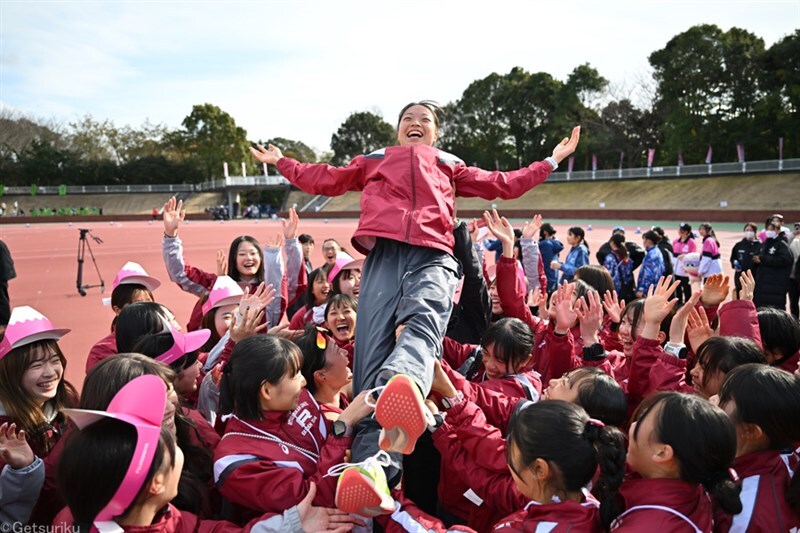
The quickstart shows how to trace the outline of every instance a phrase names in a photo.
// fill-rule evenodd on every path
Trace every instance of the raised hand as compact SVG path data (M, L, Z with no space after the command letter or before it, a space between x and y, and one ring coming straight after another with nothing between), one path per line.
M223 249L217 250L216 259L216 272L217 276L222 276L227 274L228 265L227 256Z
M31 464L35 460L35 456L26 439L24 430L17 431L16 424L3 423L0 427L0 458L14 469L18 470Z
M239 304L238 311L243 317L246 309L253 309L259 311L267 307L273 299L276 292L272 284L266 286L262 281L254 290L251 295L250 291L250 287L246 287Z
M739 299L744 300L753 301L755 284L755 280L751 270L747 270L742 273L740 277L740 281L742 288L739 292Z
M671 284L672 276L661 277L655 286L650 286L644 305L644 319L646 324L648 323L660 325L663 320L670 312L677 302L677 298L669 299L680 284L680 280Z
M505 217L500 217L495 209L491 214L487 211L484 212L484 219L489 230L497 239L501 241L503 248L503 257L513 257L514 233L513 228Z
M585 345L590 345L598 342L598 334L603 318L603 307L601 303L599 293L593 290L587 293L585 297L579 299L574 307L577 316L580 323L580 333Z
M713 335L713 331L710 325L705 309L702 307L690 309L688 320L688 324L686 332L691 346L694 353L698 352L701 345L709 338Z
M538 286L528 292L527 305L530 307L541 307L542 303L546 301L546 296Z
M480 242L480 237L481 229L478 225L478 219L472 219L469 225L471 240L475 243Z
M264 314L264 310L251 307L245 309L240 321L238 313L234 316L229 329L230 334L230 338L234 343L238 343L248 337L264 331L268 328L268 323L263 323Z
M264 248L281 248L283 244L284 238L282 233L276 233L272 240L267 240Z
M271 164L275 165L283 156L279 148L269 144L267 148L259 144L256 147L250 146L249 150L258 161L262 163Z
M581 126L576 126L572 131L570 139L565 138L553 149L552 157L558 164L574 152L579 142Z
M618 324L621 322L622 315L625 305L625 300L618 300L618 296L615 290L611 291L606 291L603 297L603 307L608 315L611 322Z
M289 239L297 237L297 230L299 223L299 218L295 209L290 207L289 212L289 219L288 223L285 219L281 219L281 223L282 225L284 238Z
M177 200L173 195L165 204L163 210L163 214L164 234L175 238L178 229L185 217L182 200Z
M542 215L536 213L530 221L525 223L522 230L522 238L535 238L538 234L543 222Z
M721 274L712 274L706 278L703 288L701 302L704 307L710 307L722 303L728 295L730 280L729 276Z
M694 308L702 295L702 289L696 289L692 294L689 300L678 309L671 321L669 341L674 344L682 344L684 340L688 319L691 312Z
M555 332L561 335L566 334L573 325L577 319L577 314L574 309L572 298L575 289L575 285L570 283L564 282L551 297L551 316L556 320Z

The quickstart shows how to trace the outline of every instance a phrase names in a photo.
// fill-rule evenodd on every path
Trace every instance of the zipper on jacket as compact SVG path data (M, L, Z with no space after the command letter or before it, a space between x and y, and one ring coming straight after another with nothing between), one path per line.
M416 202L415 182L414 163L415 147L411 145L410 172L411 170L411 190L412 198L411 209L409 214L409 218L406 235L405 243L409 243L410 234L412 221L414 215Z

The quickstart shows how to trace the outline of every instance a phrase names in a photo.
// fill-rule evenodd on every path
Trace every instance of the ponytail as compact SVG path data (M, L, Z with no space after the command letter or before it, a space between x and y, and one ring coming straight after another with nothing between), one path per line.
M589 247L587 242L585 238L585 233L584 229L578 226L568 228L568 233L572 233L575 236L581 238L579 245L583 245L589 252Z
M578 492L589 483L600 466L600 477L594 491L601 499L619 500L617 493L623 478L626 453L623 433L616 427L604 425L601 421L592 418L578 405L558 400L548 400L533 404L526 404L525 408L516 411L509 425L508 444L509 466L516 474L539 458L545 458L556 466L560 475L558 481L565 492ZM519 458L516 465L510 461L512 446L517 449Z
M709 494L713 496L721 508L727 513L733 515L741 513L742 509L742 504L740 500L739 495L741 488L738 484L739 479L735 471L732 468L725 471L718 471L713 473L701 482L703 486Z
M624 434L617 428L612 426L601 426L596 419L589 419L586 424L585 435L592 443L597 453L597 460L600 472L596 485L592 489L593 493L601 502L600 511L602 524L607 529L613 520L624 510L624 503L618 491L624 479L626 454Z

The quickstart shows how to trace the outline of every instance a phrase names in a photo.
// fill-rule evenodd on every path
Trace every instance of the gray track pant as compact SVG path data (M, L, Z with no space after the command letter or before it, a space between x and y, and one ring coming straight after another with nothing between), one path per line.
M361 282L354 359L354 393L385 384L393 375L400 373L409 375L420 387L424 395L428 395L432 383L434 360L441 358L442 342L452 309L452 300L461 267L452 255L435 249L415 246L387 239L379 239L365 261ZM379 425L370 417L359 424L353 447L353 461L361 461L377 452ZM407 327L395 342L395 329L402 324Z

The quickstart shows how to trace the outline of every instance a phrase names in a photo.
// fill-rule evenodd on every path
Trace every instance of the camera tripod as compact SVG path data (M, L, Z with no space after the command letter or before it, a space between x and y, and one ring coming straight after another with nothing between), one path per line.
M78 292L82 296L86 296L86 289L99 287L102 294L105 286L89 242L87 239L87 234L98 244L103 244L103 240L92 234L90 229L79 229L80 235L79 239L77 260L78 264L77 277L76 283ZM83 285L83 267L85 252L88 248L89 253L100 281L99 285Z

